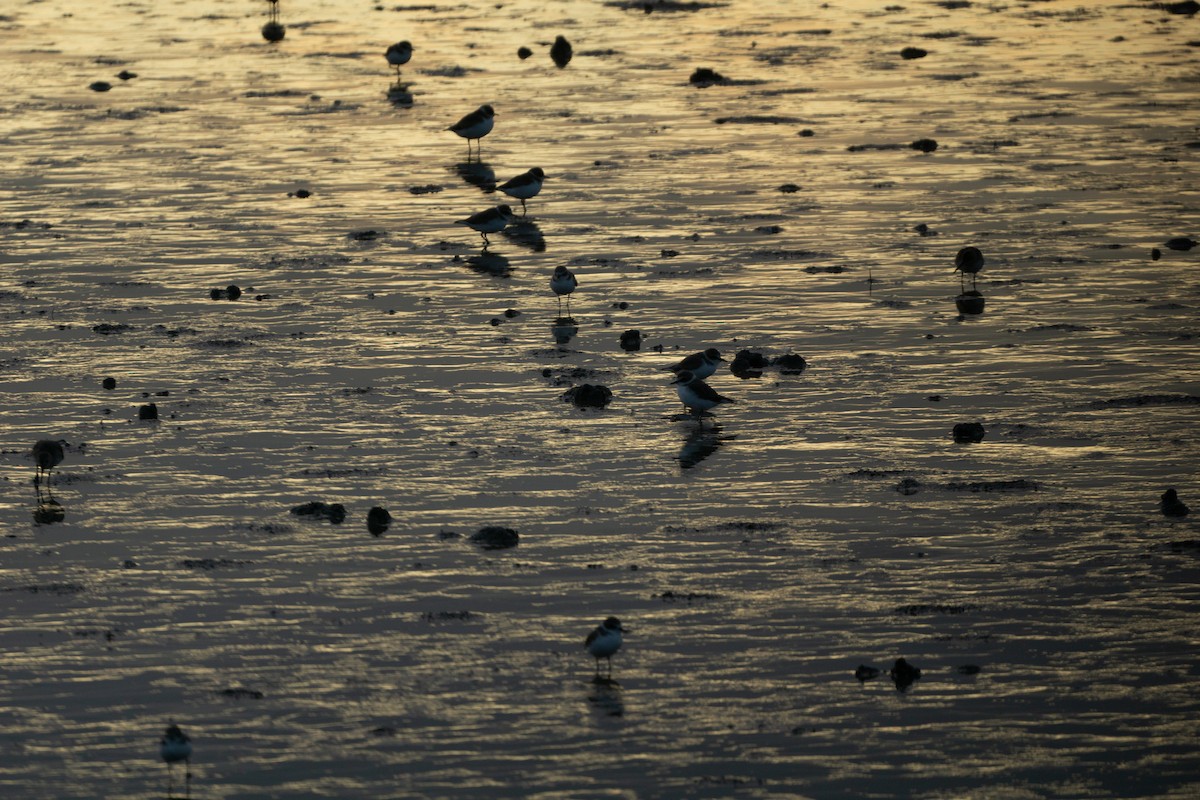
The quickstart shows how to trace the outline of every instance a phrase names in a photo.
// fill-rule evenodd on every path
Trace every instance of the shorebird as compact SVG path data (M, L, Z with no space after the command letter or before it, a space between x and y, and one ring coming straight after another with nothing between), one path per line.
M553 61L560 69L565 67L571 60L573 53L573 48L567 39L563 35L558 35L550 50L550 55Z
M498 232L504 229L513 218L512 209L507 205L500 205L493 208L478 212L464 219L458 220L454 224L467 225L481 234L485 248L490 245L488 234Z
M715 348L709 348L701 352L698 352L688 356L676 363L661 369L678 373L689 370L695 378L703 379L709 377L716 371L718 364L725 361L721 356L720 352Z
M601 658L606 659L608 667L607 673L611 676L611 656L619 650L623 642L622 633L626 631L618 618L609 616L587 636L584 645L587 650L596 660L596 674L599 675L599 663Z
M553 292L558 296L559 310L559 316L561 317L563 296L567 296L567 313L570 317L570 295L577 289L578 282L575 275L564 266L559 264L555 269L550 281L550 286Z
M470 159L471 145L472 140L478 141L493 129L495 112L491 105L486 104L481 106L476 110L466 115L447 129L468 140L468 160Z
M959 250L955 258L955 270L960 272L960 280L963 284L962 288L965 293L965 274L971 274L973 291L975 287L976 276L984 266L985 260L983 255L977 247L967 246Z
M173 721L166 729L160 744L160 755L166 764L168 771L168 795L172 795L173 764L181 761L185 761L185 785L190 796L190 757L192 750L190 739Z
M399 79L400 73L400 67L409 62L411 58L413 51L412 45L407 41L400 41L389 46L385 53L385 57L389 65L395 68L397 80Z
M46 440L39 440L33 446L30 453L36 462L35 485L39 484L43 474L49 484L49 472L64 460L64 451L62 441Z
M681 402L689 409L693 416L700 418L710 409L715 407L722 403L733 403L733 400L719 394L701 379L696 377L691 371L685 370L680 372L672 382L676 385L677 393Z
M535 167L495 187L500 191L509 196L521 200L523 217L526 213L526 200L535 196L541 191L545 178L543 170L539 167Z

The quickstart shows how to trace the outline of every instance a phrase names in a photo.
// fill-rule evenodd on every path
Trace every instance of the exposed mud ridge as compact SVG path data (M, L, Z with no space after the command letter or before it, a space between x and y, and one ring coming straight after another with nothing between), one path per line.
M1037 482L1025 479L1010 479L1012 480L957 482L946 483L946 489L957 491L984 492L1006 492L1039 491L1041 487Z
M239 687L232 687L217 691L217 695L236 700L254 699L255 700L262 699L266 696L262 691Z
M253 563L252 561L221 558L202 558L200 559L183 559L178 562L179 566L189 569L196 569L206 571L222 568L238 567L248 565Z
M912 604L898 607L892 612L898 615L914 616L929 615L958 615L978 610L979 606L972 604Z
M1121 407L1162 407L1200 404L1200 396L1187 394L1144 394L1101 400L1090 401L1089 406L1094 408Z

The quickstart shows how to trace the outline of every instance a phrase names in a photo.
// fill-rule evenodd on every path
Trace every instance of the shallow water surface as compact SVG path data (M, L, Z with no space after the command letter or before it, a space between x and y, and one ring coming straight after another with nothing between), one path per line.
M692 797L1192 797L1200 792L1197 523L1158 511L1166 487L1197 506L1197 252L1168 249L1167 239L1197 236L1196 19L1147 4L782 2L374 4L341 0L279 3L286 39L272 46L261 38L266 2L86 4L49 0L0 12L0 57L10 90L0 105L0 320L2 439L0 511L0 795L23 798L162 797L169 789L157 742L169 719L194 737L192 797ZM703 347L805 356L807 370L739 379L725 367L708 382L735 401L701 424L684 417L663 367ZM490 188L536 165L549 177L523 217L488 246L456 221L507 199ZM631 628L608 681L596 681L582 638L609 614ZM969 243L984 251L983 314L959 315L954 253ZM477 159L446 126L485 102L498 112ZM69 443L49 490L33 486L29 445L45 437ZM577 410L559 396L581 382L611 387L608 408ZM519 530L516 549L482 551L468 537L485 524ZM547 281L560 263L580 279L566 322ZM415 45L397 98L383 50L401 38ZM345 504L342 524L295 516L288 509L311 500ZM886 671L902 656L923 672L901 692ZM950 431L964 421L985 426L981 443L955 444ZM687 80L697 67L715 68L727 81L700 89ZM548 57L559 33L575 47L565 69ZM377 537L364 522L376 504L395 518ZM640 351L618 345L628 329L642 331ZM152 401L160 419L140 422L137 408ZM233 284L244 292L234 301L209 296ZM884 673L856 681L860 663Z

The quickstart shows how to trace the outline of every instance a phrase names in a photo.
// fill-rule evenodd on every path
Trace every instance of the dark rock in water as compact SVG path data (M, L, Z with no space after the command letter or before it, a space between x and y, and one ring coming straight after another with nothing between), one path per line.
M689 82L694 85L703 88L725 82L725 77L721 75L711 68L704 67L700 68L696 68L689 78Z
M977 443L983 440L985 433L985 427L980 423L974 422L955 424L952 431L952 435L955 442L962 443Z
M620 347L624 350L630 352L639 351L642 343L642 335L639 329L630 329L622 333L620 337Z
M909 148L925 153L930 153L936 151L938 148L938 144L936 140L928 138L922 138L912 142Z
M243 688L229 688L219 691L220 695L234 699L263 699L265 696L262 691Z
M107 92L112 88L112 84L105 81L97 81L89 85L90 89L96 92Z
M138 75L128 70L123 70L115 76L123 81L127 81L132 79L138 77Z
M1163 9L1169 13L1183 15L1193 15L1200 11L1200 4L1194 0L1184 0L1180 2L1164 4Z
M904 48L900 51L900 55L903 59L908 60L920 59L928 55L928 51L922 48L909 46Z
M155 403L150 403L139 406L138 413L138 420L158 420L158 410Z
M339 503L327 504L320 501L313 501L290 508L290 512L294 515L310 517L329 520L332 524L341 524L346 516L345 507Z
M811 129L803 129L797 133L799 137L807 138L815 136L815 132Z
M1157 248L1152 248L1150 254L1153 261L1157 261L1161 259L1161 251Z
M1161 510L1164 515L1170 517L1182 517L1188 515L1190 508L1178 498L1177 492L1173 487L1164 492L1161 498Z
M910 496L919 492L923 485L917 480L910 477L906 477L899 481L895 490L903 495Z
M385 235L384 232L372 229L366 229L351 232L346 236L354 241L374 241Z
M863 682L877 678L881 673L880 669L869 665L861 664L856 668L854 675L856 679Z
M1187 237L1177 237L1169 240L1164 243L1167 248L1178 251L1189 251L1200 243Z
M801 187L793 183L786 183L778 187L776 190L782 193L794 193L799 191Z
M730 371L739 378L745 379L761 377L763 370L769 366L767 358L762 354L747 349L739 351L730 364Z
M601 385L583 384L569 389L560 396L563 401L572 403L578 407L584 407L603 408L611 402L612 392L608 387Z
M970 664L961 665L956 668L956 672L963 675L977 675L981 672L981 668L978 665Z
M533 51L527 47L523 46L518 49L517 54L521 60L525 60L533 55Z
M956 308L960 314L967 315L977 315L983 313L986 304L986 300L982 294L975 290L971 290L961 294L955 298L955 302Z
M498 526L485 526L470 536L470 541L485 549L505 549L517 546L519 542L519 536L518 532L510 528Z
M558 35L550 50L551 57L556 66L563 69L571 60L573 55L573 48L566 38L561 35Z
M102 387L106 390L110 391L115 389L117 384L116 380L111 377L105 377L102 382Z
M263 38L270 43L276 43L282 40L285 36L285 28L282 24L273 21L265 24L261 31Z
M905 691L914 682L920 678L922 673L920 669L912 665L902 657L897 659L889 673L895 684L898 691Z
M293 193L296 198L305 199L311 196L312 192L307 189L298 189Z
M389 512L381 506L375 506L370 509L367 515L367 525L368 531L374 535L379 535L386 531L393 519Z
M777 357L770 363L779 369L782 374L801 374L807 367L807 363L803 356L793 353L789 353Z
M109 335L121 333L131 330L131 326L123 323L101 323L92 327L92 331L101 335Z
M230 284L225 290L225 295L228 300L233 301L237 300L242 294L242 290L238 286Z

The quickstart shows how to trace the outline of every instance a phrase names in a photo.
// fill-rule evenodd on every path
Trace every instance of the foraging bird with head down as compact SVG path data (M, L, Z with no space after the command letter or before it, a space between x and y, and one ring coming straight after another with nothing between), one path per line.
M483 239L485 248L491 245L487 234L501 231L511 222L513 215L511 208L507 205L500 205L493 208L478 212L460 220L455 221L455 224L465 225L480 233Z
M685 370L680 372L672 382L676 387L677 393L680 400L690 411L693 416L701 419L711 409L723 403L735 403L732 399L719 394L701 379L696 377L691 371Z

